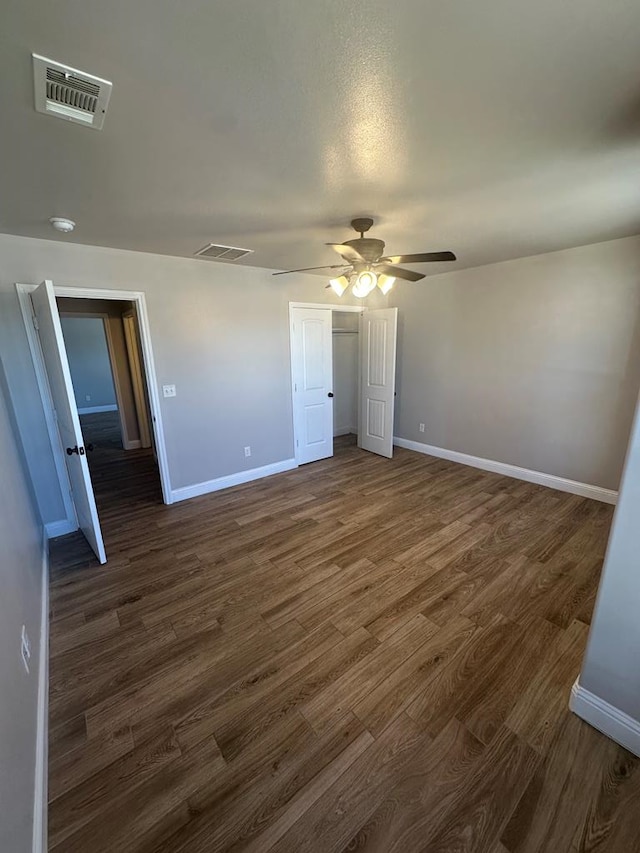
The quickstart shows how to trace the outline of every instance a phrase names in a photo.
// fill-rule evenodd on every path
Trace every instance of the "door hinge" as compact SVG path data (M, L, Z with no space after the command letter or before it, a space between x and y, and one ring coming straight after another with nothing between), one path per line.
M294 391L297 392L297 383L294 383Z
M38 320L35 314L32 314L32 320L35 331L39 331L39 325Z

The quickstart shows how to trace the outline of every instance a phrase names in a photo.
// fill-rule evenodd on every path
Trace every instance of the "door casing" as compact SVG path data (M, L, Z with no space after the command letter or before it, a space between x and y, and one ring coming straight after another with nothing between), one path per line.
M136 305L147 386L164 504L172 504L172 494L160 404L160 400L152 348L151 335L144 292L72 287L53 285L56 297L104 300L131 301ZM49 538L71 532L77 529L76 513L70 495L70 487L63 454L55 422L55 418L47 384L46 371L32 319L30 294L39 285L15 283L42 403L56 471L67 519L49 523L46 528Z
M364 307L359 305L349 305L330 303L319 303L289 302L289 331L290 353L291 383L292 407L292 411L294 435L294 451L296 463L300 465L300 457L296 432L297 428L295 414L295 400L294 396L295 378L293 313L292 309L297 308L330 310L333 312L362 314ZM358 400L360 395L358 392Z

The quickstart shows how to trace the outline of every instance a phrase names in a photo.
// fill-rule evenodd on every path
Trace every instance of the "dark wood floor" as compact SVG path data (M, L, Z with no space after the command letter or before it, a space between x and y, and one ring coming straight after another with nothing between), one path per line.
M118 411L112 412L93 412L80 415L81 427L85 444L93 444L96 449L107 450L114 449L119 450L123 449L120 420Z
M147 453L95 455L91 461L110 562L100 568L75 536L54 543L51 589L50 759L50 849L64 853L262 851L486 851L490 853L640 852L640 762L567 711L570 688L579 671L612 511L608 506L399 449L391 462L342 442L333 459L171 507L162 506L153 458Z

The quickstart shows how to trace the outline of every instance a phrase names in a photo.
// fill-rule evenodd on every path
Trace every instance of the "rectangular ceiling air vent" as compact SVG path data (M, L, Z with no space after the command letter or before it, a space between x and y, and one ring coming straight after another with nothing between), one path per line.
M102 128L112 88L112 83L85 72L70 67L38 55L32 53L34 77L35 109L39 112L48 114L98 130Z
M194 253L196 257L214 260L235 261L253 252L253 250L210 243Z

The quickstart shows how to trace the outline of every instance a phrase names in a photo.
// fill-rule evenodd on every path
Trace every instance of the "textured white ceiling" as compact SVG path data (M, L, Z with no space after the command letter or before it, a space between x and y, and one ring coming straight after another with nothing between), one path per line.
M389 253L450 249L459 255L459 263L419 268L431 272L537 253L640 232L640 3L635 0L380 0L111 0L4 0L0 44L2 155L0 231L189 257L209 240L255 249L242 263L277 269L335 262L324 241L349 239L348 222L354 215L371 214L379 226L370 234L386 240ZM97 132L34 112L30 55L33 51L112 80L114 88L104 130ZM51 215L70 216L79 224L71 238L57 237L46 222Z

